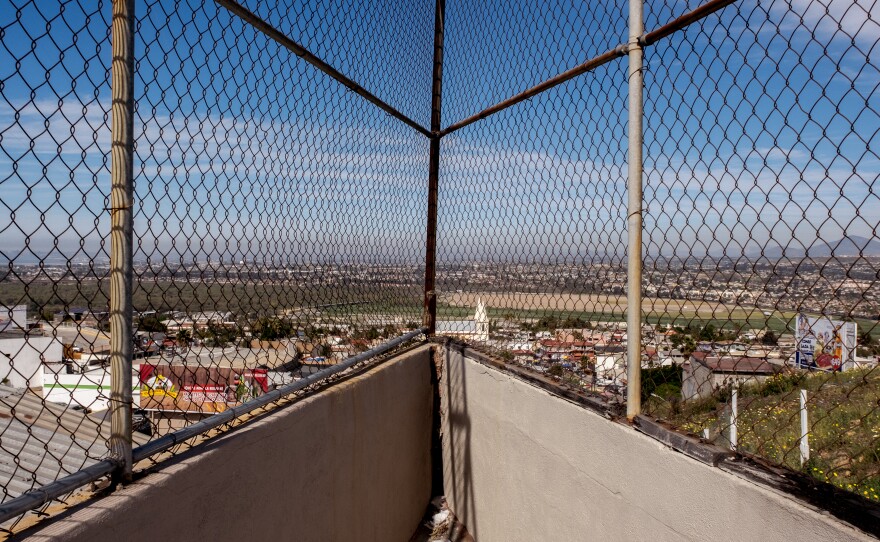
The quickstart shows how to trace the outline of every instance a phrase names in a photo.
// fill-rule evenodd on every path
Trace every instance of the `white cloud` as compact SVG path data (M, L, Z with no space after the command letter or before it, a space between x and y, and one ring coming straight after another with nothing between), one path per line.
M833 37L845 40L853 39L858 43L872 46L880 37L880 3L870 0L776 0L771 5L771 11L788 30L799 25L808 30L820 33L827 39Z

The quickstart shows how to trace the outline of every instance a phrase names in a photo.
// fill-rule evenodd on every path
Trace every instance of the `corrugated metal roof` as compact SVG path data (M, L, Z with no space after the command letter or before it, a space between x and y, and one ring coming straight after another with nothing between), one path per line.
M107 444L110 434L109 420L89 417L84 412L74 410L66 406L43 402L42 398L33 392L0 385L0 487L2 491L0 502L5 502L29 490L52 482L59 478L75 472L104 458L108 451ZM145 443L149 438L136 432L133 438L136 445Z
M704 352L694 352L690 357L715 372L729 373L764 374L772 374L780 371L781 367L768 363L765 359L742 356L711 356Z

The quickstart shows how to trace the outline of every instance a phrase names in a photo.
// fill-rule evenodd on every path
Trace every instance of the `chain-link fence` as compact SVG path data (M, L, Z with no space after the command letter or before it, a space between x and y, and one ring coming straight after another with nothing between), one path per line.
M130 434L136 462L233 418L245 410L302 390L402 334L409 339L423 328L491 348L508 361L657 418L710 441L793 468L873 500L880 498L880 369L876 369L880 331L877 119L879 70L870 57L880 36L875 6L835 0L668 2L622 5L565 1L516 3L256 2L173 0L44 3L15 0L0 13L0 194L0 258L6 266L0 279L0 476L4 503L70 474L83 473L80 486L131 462L117 453ZM127 27L133 29L132 51L121 47ZM123 99L125 66L134 96Z
M486 346L505 358L565 385L600 395L610 403L630 403L630 413L644 412L718 445L800 471L871 500L880 500L880 371L877 367L880 307L878 212L878 68L871 58L880 35L876 7L866 2L647 2L644 7L644 133L642 230L641 326L626 325L630 303L628 175L631 71L625 58L628 14L617 5L556 2L498 11L492 7L448 6L444 74L445 128L440 173L438 332ZM580 66L578 78L564 75Z
M131 433L136 460L185 440L180 430L206 421L286 392L299 391L353 359L421 326L428 139L379 109L308 61L223 6L207 1L139 1L133 2L14 2L0 11L0 88L0 191L5 214L0 220L0 257L2 261L0 359L0 483L3 503L91 466L97 474L111 453L112 359L111 213L126 210L111 198L111 151L120 141L111 128L111 53L118 61L115 3L134 10L132 130L133 164L131 322ZM423 125L429 118L434 6L364 4L351 11L331 2L312 4L251 2L249 8L303 46Z
M645 358L652 367L643 372L645 410L718 444L771 460L876 501L880 499L880 375L877 365L880 309L880 248L878 202L878 67L871 57L880 33L877 7L869 2L739 2L675 35L647 52L645 131L645 295L654 301L645 308Z

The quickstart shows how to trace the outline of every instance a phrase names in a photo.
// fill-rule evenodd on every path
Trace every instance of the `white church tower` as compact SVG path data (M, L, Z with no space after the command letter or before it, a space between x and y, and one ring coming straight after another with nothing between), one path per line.
M483 303L481 298L479 298L474 317L476 328L476 333L474 339L481 342L489 342L489 321L485 305Z

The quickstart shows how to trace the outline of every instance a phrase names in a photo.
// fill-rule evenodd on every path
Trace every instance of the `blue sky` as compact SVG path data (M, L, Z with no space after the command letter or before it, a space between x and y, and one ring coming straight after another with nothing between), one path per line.
M739 254L777 245L801 248L820 238L833 242L846 233L869 237L880 220L877 203L878 139L877 63L872 57L880 29L859 5L835 0L829 3L741 2L651 48L646 56L645 121L645 241L648 254ZM559 260L599 252L622 254L625 218L626 130L626 58L453 135L444 143L452 148L468 148L466 154L446 153L446 201L453 211L440 215L453 240L444 246L450 255L463 251L466 258L486 254L492 259L520 249L523 258L535 257ZM472 73L498 64L496 48L457 46L451 42L446 59L467 64ZM580 43L557 39L561 55L586 59L624 39L625 24L617 34L587 33L598 46L592 53L574 53ZM539 81L524 75L552 71L558 60L550 56L544 65L511 72L522 89ZM685 10L680 2L677 10L648 10L646 28L651 29ZM504 54L518 58L542 58L540 45L529 41L518 51L507 49ZM467 82L446 79L446 89L458 98L468 95ZM454 239L478 238L478 247L455 245ZM557 242L573 222L578 226L567 242ZM487 202L498 193L507 203L491 208ZM499 223L515 225L501 230L502 242L497 244ZM480 34L487 43L495 42L495 33ZM475 157L492 147L489 161ZM494 94L483 102L498 101ZM874 21L880 20L872 6Z
M140 258L202 259L421 261L427 173L427 141L213 5L192 1L138 3L137 230ZM760 246L811 244L817 236L834 241L845 232L870 237L880 218L877 193L879 111L875 44L880 36L878 8L860 2L742 2L653 47L646 55L645 238L649 253L735 252ZM623 58L443 140L439 245L441 260L518 258L554 261L623 254L626 156L626 62ZM39 5L43 13L56 8L55 17L41 18L33 6L0 12L0 26L6 28L0 60L3 99L0 103L0 193L0 259L33 259L23 248L25 237L40 258L58 244L55 256L76 259L99 254L108 226L105 197L109 189L108 1L91 7ZM444 78L444 124L449 124L617 45L626 37L626 13L613 3L582 2L486 3L448 1ZM320 5L291 2L248 3L264 18L423 125L429 118L433 3L349 2ZM645 25L649 29L695 6L694 2L649 3Z

